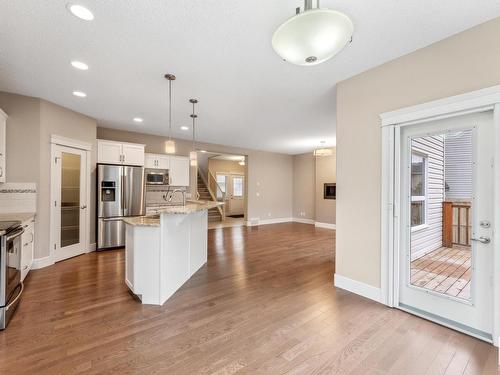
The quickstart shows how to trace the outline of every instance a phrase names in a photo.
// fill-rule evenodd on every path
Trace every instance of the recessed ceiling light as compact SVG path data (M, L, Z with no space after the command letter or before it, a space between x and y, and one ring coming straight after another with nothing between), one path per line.
M74 68L81 70L87 70L89 69L88 65L82 62L78 61L72 61L71 64Z
M181 130L187 131L188 129L189 131L189 127L185 126L181 126Z
M73 95L78 97L82 97L82 98L87 96L86 93L79 91L73 91Z
M141 123L143 122L143 119L138 117L135 117L133 120L134 122Z
M208 151L204 150L200 150L201 153L206 153Z
M84 6L76 4L67 4L67 9L75 16L81 19L86 21L90 21L94 19L94 16L92 12Z

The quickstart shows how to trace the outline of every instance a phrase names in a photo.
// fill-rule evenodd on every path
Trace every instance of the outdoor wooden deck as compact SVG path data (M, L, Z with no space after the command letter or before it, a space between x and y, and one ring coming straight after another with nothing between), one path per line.
M442 247L422 257L415 260L411 263L411 284L448 295L465 299L470 299L471 271L471 248L468 246L455 245L451 248Z

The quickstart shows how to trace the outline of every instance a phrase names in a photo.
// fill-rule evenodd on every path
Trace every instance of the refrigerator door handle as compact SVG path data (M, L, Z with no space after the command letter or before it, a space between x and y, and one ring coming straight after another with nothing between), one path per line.
M126 177L124 172L122 175L122 190L121 194L122 198L122 207L124 211L124 216L128 216L127 215L125 211L127 209L126 205L126 201L125 190L127 190L126 187Z

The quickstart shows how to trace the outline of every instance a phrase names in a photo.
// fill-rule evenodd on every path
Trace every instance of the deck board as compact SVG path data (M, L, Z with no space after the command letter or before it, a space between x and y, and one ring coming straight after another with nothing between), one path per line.
M442 247L411 262L411 281L412 285L439 292L448 295L465 299L470 299L471 263L471 248L467 246L461 246L455 245L451 248L446 248Z

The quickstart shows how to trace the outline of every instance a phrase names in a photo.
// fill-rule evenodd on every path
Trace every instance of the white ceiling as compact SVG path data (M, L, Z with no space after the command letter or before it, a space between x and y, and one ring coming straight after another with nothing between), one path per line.
M378 65L500 15L500 0L391 0L377 1L355 0L322 0L322 6L340 10L350 16L355 25L354 42L332 60L314 67L298 67L281 61L271 48L271 36L278 25L294 13L294 8L303 4L296 0L141 0L74 0L91 9L96 18L91 22L81 21L67 12L65 0L0 0L0 90L40 97L93 117L103 126L163 135L167 134L167 83L163 77L164 73L174 73L177 77L173 87L174 113L174 136L190 139L191 133L179 129L181 125L190 125L188 98L198 98L198 136L201 141L294 154L309 151L320 146L320 140L327 140L326 146L335 145L335 83ZM90 65L89 71L78 71L70 66L70 60L80 60ZM70 94L75 90L85 91L89 95L83 100ZM144 117L142 125L132 122L133 117Z

